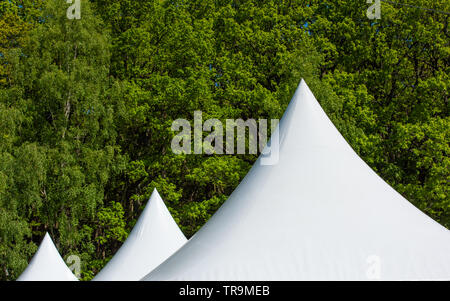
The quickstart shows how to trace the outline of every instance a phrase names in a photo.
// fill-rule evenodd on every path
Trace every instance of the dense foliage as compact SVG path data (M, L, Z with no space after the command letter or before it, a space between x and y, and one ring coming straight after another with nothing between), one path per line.
M176 155L171 151L172 121L181 118L192 120L194 111L202 110L204 119L280 118L301 78L305 79L332 120L359 155L382 177L416 206L450 229L449 182L450 178L449 139L450 39L448 27L449 14L382 2L381 19L368 20L366 1L322 0L171 0L82 0L81 19L66 19L68 4L62 0L1 0L0 5L0 280L14 280L22 271L47 230L63 255L79 255L82 260L82 275L85 280L92 278L114 253L125 239L154 188L158 189L178 224L188 237L202 226L240 182L256 159L256 155ZM411 0L403 3L450 12L448 0Z

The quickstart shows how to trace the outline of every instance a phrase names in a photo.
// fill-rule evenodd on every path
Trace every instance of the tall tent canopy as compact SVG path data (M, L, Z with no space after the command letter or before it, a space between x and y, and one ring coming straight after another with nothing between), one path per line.
M108 263L93 280L96 281L135 281L139 280L149 272L165 260L184 244L187 240L172 217L156 189L153 192L147 205L129 236L122 246Z
M48 233L47 232L36 253L25 270L16 281L78 281L76 277L67 266L57 250Z
M279 134L279 161L272 165L263 165L261 156L239 186L219 210L181 249L142 280L368 280L372 279L389 280L450 280L450 232L416 208L386 183L356 154L327 117L303 79L271 140Z

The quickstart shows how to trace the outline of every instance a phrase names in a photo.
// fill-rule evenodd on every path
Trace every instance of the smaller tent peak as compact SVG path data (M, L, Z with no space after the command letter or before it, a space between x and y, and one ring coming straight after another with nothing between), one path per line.
M298 86L296 92L296 94L300 94L297 92L307 93L312 95L308 95L311 96L314 98L310 89L305 80L302 78L299 85ZM295 98L295 95L294 96Z
M151 201L153 199L160 199L162 200L160 195L156 188L155 187L150 197L149 201Z
M164 202L161 197L156 188L155 188L152 193L148 201L145 209L143 210L146 211L148 207L150 211L151 206L152 207L161 207L161 205L165 206Z
M74 281L78 280L68 267L59 253L50 236L47 232L25 271L18 278L19 281Z
M309 90L309 87L304 79L305 78L301 78L301 80L297 88L297 90L302 90L306 89Z
M45 233L43 240L42 238L41 245L44 246L51 245L53 248L54 244L54 243L51 237L47 231L46 234Z
M144 209L141 214L141 215L138 220L138 221L143 218L143 216L150 214L150 210L151 211L156 209L150 209L156 206L158 204L164 204L164 203L161 197L156 188L155 188L152 193L147 202L145 205Z
M315 101L317 102L312 92L304 79L302 78L299 84L296 89L293 97L290 103L292 107L287 109L286 112L289 112L295 104L300 103L310 103Z
M137 222L130 235L135 234L139 236L145 232L152 227L152 224L156 223L163 216L168 219L170 214L161 197L155 187L149 199L137 221Z
M143 277L171 255L187 241L186 238L179 228L158 192L155 188L144 209L128 237L124 243L114 256L93 280L97 281L128 280L137 281Z

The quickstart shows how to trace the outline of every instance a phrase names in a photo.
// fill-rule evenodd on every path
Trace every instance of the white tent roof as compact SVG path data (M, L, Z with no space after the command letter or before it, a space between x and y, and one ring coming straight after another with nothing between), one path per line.
M260 157L246 177L216 214L177 252L147 276L143 280L366 280L370 279L393 280L450 279L450 232L417 209L386 183L355 153L328 118L303 79L279 125L280 149L278 164L263 167Z
M129 236L122 246L108 263L98 274L93 280L98 281L136 281L140 279L170 256L186 242L186 238L177 225L155 188L147 205Z
M47 232L36 253L25 270L16 281L78 281L76 277L67 266L53 243Z

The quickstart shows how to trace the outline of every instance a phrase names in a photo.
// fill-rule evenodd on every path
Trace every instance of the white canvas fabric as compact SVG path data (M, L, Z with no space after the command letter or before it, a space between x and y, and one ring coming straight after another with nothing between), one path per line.
M78 281L76 277L67 266L57 250L48 233L47 232L36 253L25 270L16 281Z
M366 280L450 280L450 232L416 208L386 183L356 154L330 121L303 79L279 124L280 143L279 162L273 165L263 166L260 157L242 182L218 211L185 245L166 261L142 279L145 280Z
M147 274L171 255L184 244L187 240L172 217L169 211L155 188L144 210L132 231L122 246L108 263L98 274L93 280L96 281L137 281Z

